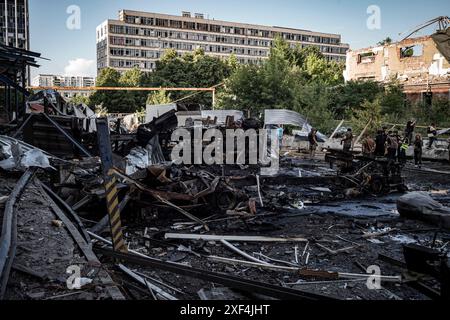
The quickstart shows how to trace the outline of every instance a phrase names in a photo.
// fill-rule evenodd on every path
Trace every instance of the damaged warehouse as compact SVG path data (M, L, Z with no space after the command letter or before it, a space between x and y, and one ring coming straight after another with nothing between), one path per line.
M268 301L299 300L304 301L421 300L450 301L450 129L414 119L403 125L364 112L355 127L354 117L332 119L333 129L328 130L304 108L290 109L284 104L252 109L238 107L218 109L217 97L231 86L228 80L215 86L197 87L104 86L85 89L103 93L104 101L119 92L128 99L139 104L134 113L112 113L106 106L65 99L57 88L26 86L26 68L37 68L44 58L37 53L0 44L0 81L6 92L0 123L0 301L64 301L83 300L106 301ZM416 38L347 53L346 80L371 78L381 83L393 77L401 81L406 94L446 94L450 71L447 29L430 37ZM172 56L177 63L195 64L200 55L187 57ZM198 315L198 310L187 305L183 315ZM297 66L292 69L302 77L313 76ZM172 92L187 92L186 97L172 99ZM129 17L129 24L146 24L139 18ZM315 50L311 55L298 58L314 63ZM136 92L153 92L141 101ZM313 100L320 100L322 90L314 91ZM336 66L322 60L324 70ZM420 56L411 48L416 46L423 47ZM338 87L324 82L327 91ZM231 103L243 102L233 95ZM212 97L212 105L202 104ZM248 312L258 316L257 308Z

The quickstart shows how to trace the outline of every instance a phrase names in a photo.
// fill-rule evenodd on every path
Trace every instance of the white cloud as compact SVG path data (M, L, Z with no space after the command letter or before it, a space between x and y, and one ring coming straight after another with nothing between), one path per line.
M68 65L64 68L64 75L67 76L95 76L96 72L96 70L95 61L82 58L77 58L73 60L69 60L69 61Z

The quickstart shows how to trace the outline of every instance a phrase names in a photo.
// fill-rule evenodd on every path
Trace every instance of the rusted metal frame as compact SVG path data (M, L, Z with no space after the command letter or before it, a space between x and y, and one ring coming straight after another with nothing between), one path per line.
M208 231L209 229L206 223L202 220L196 217L185 210L182 209L161 196L159 193L154 191L147 188L143 185L135 180L122 173L118 169L114 168L112 170L117 177L126 181L132 184L141 191L150 195L157 200L165 204L181 213L190 219L204 226L204 228Z
M201 191L195 195L191 195L178 193L167 191L162 191L158 190L146 189L152 194L154 194L159 196L169 201L171 200L194 201L209 195L215 192L218 184L219 184L221 178L217 177L211 184L205 190Z
M0 240L0 300L3 299L5 292L16 251L17 239L17 216L15 213L15 205L20 196L36 172L35 168L27 170L18 181L10 195L6 203L4 212L2 228L2 232Z

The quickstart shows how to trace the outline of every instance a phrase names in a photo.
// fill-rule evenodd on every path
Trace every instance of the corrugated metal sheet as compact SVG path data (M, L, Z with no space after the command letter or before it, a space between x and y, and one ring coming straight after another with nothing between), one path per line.
M310 131L311 131L312 127L306 120L303 116L298 113L294 111L288 110L281 110L274 109L270 110L265 110L265 125L291 125L302 128L302 130L296 132L296 135L307 138ZM319 132L317 134L318 139L323 142L327 140L326 136Z
M294 111L289 110L275 109L265 110L265 125L291 125L299 127L303 127L306 123L306 119L298 113Z

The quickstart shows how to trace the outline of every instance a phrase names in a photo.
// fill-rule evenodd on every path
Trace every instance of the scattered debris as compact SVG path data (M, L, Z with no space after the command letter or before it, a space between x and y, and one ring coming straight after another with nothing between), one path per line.
M428 193L422 192L412 192L400 197L397 202L397 207L400 214L408 218L423 220L445 228L450 229L450 208L444 206L432 198Z
M0 205L5 207L2 226L11 228L17 216L17 244L12 243L14 234L1 232L9 251L2 248L0 268L5 294L8 298L47 300L74 299L138 299L161 300L196 299L282 299L331 300L340 297L347 299L420 299L445 295L446 286L444 258L448 254L450 239L447 222L450 184L438 178L450 169L429 165L426 171L404 170L403 164L389 162L384 158L369 158L328 148L312 162L296 150L282 151L279 171L268 176L261 174L262 165L182 165L173 163L169 157L173 147L171 135L179 126L190 132L196 128L224 130L231 128L261 128L258 119L234 119L227 113L205 119L182 119L178 105L140 125L134 116L97 119L85 106L69 106L57 93L47 92L33 97L28 103L30 118L24 117L14 137L0 136L0 178L5 182L0 188ZM309 125L303 117L282 111L271 111L273 122L281 121L303 126L297 134L301 138ZM382 290L369 290L366 283L374 276L369 266L381 266ZM61 266L69 263L80 266L80 273L72 287L76 292L66 289L66 281L71 272ZM21 192L14 191L23 179L18 177L24 170L29 181ZM6 258L15 245L19 253L14 261ZM116 250L118 228L123 246ZM58 143L42 140L42 134L47 134ZM110 150L105 150L102 140L111 142ZM408 189L428 191L402 194ZM416 176L425 173L429 176L421 180ZM103 128L108 139L101 140ZM113 184L118 192L110 193Z

